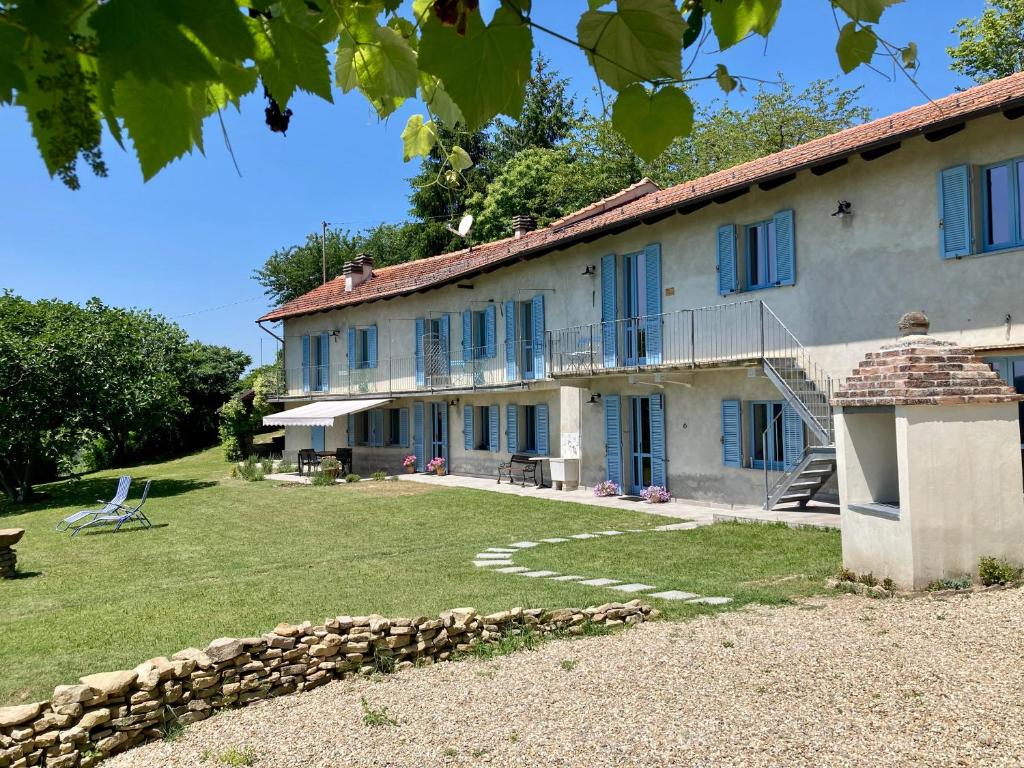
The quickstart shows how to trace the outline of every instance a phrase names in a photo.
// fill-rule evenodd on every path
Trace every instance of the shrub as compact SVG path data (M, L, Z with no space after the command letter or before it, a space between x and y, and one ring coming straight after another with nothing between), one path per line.
M607 497L620 495L621 490L618 484L610 480L606 480L594 486L593 492L596 497Z
M972 585L972 580L970 576L965 576L957 578L947 578L937 579L928 584L927 591L959 590L964 590L969 589Z
M262 481L264 478L264 473L258 458L254 455L251 455L238 466L238 473L241 478L247 481Z
M895 591L896 584L891 577L885 577L882 582L882 587L886 590L890 592Z
M318 486L332 486L335 484L336 478L332 475L321 472L315 472L311 478L311 485Z
M262 472L266 475L274 472L274 463L272 458L268 457L262 460L260 464Z
M383 481L387 480L388 476L387 472L384 470L378 470L371 475L372 480L377 481Z
M979 577L983 585L988 586L1007 584L1020 580L1022 573L1022 569L1011 564L1004 559L992 557L982 557L979 562Z
M876 578L871 571L866 574L862 574L859 580L864 585L869 587L876 586L878 582Z
M671 495L665 487L652 485L642 490L640 495L643 500L648 503L663 503L667 502L671 499Z
M277 468L277 472L282 473L294 473L297 471L297 467L289 462L282 460L279 464Z
M322 457L319 467L320 472L336 476L341 467L340 463L336 457L331 456Z
M840 569L835 578L839 581L844 582L856 582L857 578L856 574L848 568L844 567Z
M354 483L358 482L362 479L358 474L350 473L344 479L346 483Z

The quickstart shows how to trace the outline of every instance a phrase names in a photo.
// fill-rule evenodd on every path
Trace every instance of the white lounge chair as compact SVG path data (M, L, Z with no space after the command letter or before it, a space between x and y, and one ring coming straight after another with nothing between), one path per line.
M143 492L137 505L133 508L123 505L118 505L119 511L99 515L79 526L73 527L71 535L73 537L86 528L107 525L114 525L114 532L118 531L127 522L138 522L147 528L152 528L152 523L142 511L142 507L145 503L153 480L146 480Z
M55 530L62 531L69 529L78 521L97 516L114 513L127 498L132 480L132 476L123 476L119 478L116 492L113 498L109 501L98 499L98 503L103 504L102 508L94 510L85 510L77 512L65 518L58 523Z

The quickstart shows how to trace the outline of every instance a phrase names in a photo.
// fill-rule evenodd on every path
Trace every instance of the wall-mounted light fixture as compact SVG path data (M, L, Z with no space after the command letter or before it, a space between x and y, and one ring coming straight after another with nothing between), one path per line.
M834 217L842 218L853 215L852 208L852 204L848 201L842 200L837 202L837 210L831 214Z
M584 276L592 276L596 274L596 265L590 264L591 265L586 265L584 270L581 274Z
M449 403L449 406L453 407L457 406L459 402L459 398L454 398L456 399L452 399Z
M593 404L595 405L600 403L602 395L599 393L592 393L588 401L588 404Z

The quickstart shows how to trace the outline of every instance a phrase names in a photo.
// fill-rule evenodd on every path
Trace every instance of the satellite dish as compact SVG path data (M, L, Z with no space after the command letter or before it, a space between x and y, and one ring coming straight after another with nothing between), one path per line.
M468 235L474 222L474 218L471 214L467 214L460 220L457 230L449 226L446 228L452 233L464 238Z

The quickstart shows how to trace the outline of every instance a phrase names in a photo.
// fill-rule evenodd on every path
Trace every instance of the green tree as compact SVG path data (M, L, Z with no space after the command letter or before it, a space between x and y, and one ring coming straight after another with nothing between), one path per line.
M239 395L231 398L219 408L219 436L225 459L234 462L241 461L252 454L254 437L262 427L262 418L273 410L268 400L272 389L272 378L258 373L253 380L253 397L249 403Z
M979 83L983 83L1019 72L1024 71L1024 0L986 0L986 7L979 19L964 18L959 21L952 31L959 36L959 44L946 49L952 60L951 69Z
M414 1L380 0L105 0L8 0L0 4L0 103L24 109L48 171L74 189L80 161L100 175L106 174L101 147L105 130L122 147L130 139L144 177L150 178L175 159L203 146L203 123L261 87L269 100L263 115L272 131L285 131L291 116L287 104L298 89L332 102L333 84L343 92L359 90L383 120L409 98L421 98L428 112L410 117L402 136L405 158L424 156L438 146L437 122L477 132L500 114L516 119L522 111L537 35L572 43L583 53L608 91L614 91L613 124L639 156L650 161L692 128L693 107L684 88L696 79L714 80L727 92L744 82L712 57L752 35L770 36L784 0L631 0L590 0L573 30L553 30L533 21L526 0L501 0L491 19L485 22L476 0ZM916 66L916 45L892 45L877 32L884 10L902 0L819 0L831 6L838 24L836 56L844 73L883 57L908 70ZM441 144L445 165L457 172L464 167L466 147ZM702 52L702 42L713 33L717 45Z

